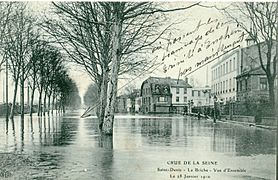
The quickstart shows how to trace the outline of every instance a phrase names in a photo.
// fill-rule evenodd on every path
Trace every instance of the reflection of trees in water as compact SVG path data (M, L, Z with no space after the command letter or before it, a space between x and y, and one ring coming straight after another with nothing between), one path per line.
M157 143L168 144L171 142L170 137L172 134L172 120L161 119L151 118L141 119L141 132L142 136L147 138L149 140L148 142L152 144L153 143Z
M33 168L37 173L33 174L32 177L34 179L57 179L58 174L56 173L55 172L56 169L60 169L60 164L62 164L62 161L64 157L60 154L54 153L56 154L51 153L41 152L36 152L33 155L34 160L35 158L35 164L33 164Z
M72 140L73 142L74 136L76 136L78 128L78 122L74 122L78 120L76 119L66 118L62 118L60 122L60 128L58 132L53 134L53 145L69 145Z
M109 150L113 149L113 136L109 136L101 135L99 136L98 137L99 147Z
M212 143L211 141L212 150L218 152L236 152L240 156L247 156L257 154L271 154L275 153L275 134L268 131L262 130L256 128L252 129L248 127L239 127L229 124L215 124L212 130Z

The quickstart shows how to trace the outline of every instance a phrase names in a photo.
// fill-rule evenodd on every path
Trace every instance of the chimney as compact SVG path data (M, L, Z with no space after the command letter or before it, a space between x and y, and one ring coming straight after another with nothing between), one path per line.
M188 79L189 78L185 77L185 82L188 83Z

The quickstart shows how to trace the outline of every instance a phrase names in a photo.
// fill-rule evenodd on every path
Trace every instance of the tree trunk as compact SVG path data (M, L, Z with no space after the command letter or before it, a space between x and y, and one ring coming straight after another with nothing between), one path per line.
M113 3L114 13L115 17L115 21L113 26L112 43L112 58L111 65L112 67L111 76L108 83L107 98L107 103L106 105L104 118L103 122L102 133L106 135L113 135L113 129L114 113L116 98L117 92L118 74L119 70L120 54L121 50L120 52L121 46L120 48L121 36L121 27L122 29L121 22L122 24L120 17L121 9L120 5L121 6L120 2L115 2L117 3Z
M23 119L24 115L24 80L21 79L20 82L20 110L21 116Z
M102 127L104 119L105 110L107 98L107 94L108 78L108 70L104 70L103 72L102 83L100 89L100 105L97 111L99 113L97 113L99 120L99 127L100 131L102 131Z
M51 98L51 94L49 94L48 97L48 116L50 114L50 110Z
M45 91L44 96L43 109L43 114L45 117L46 109L46 101L47 93Z
M17 93L18 83L18 79L16 79L15 82L14 92L13 101L10 114L10 119L13 119L14 115L15 106Z
M33 110L33 105L35 90L35 86L33 86L31 96L30 109L30 116L32 116Z
M42 90L40 87L39 92L39 98L38 111L38 116L41 116L42 115L41 111L41 107L42 95Z
M269 89L268 88L269 92L269 100L271 108L271 110L274 110L275 104L275 99L274 84L275 78L268 78L268 82L269 86L268 85ZM273 112L274 114L274 111Z
M54 107L55 99L55 94L53 94L52 101L52 106L51 113L52 115L55 107L55 105Z

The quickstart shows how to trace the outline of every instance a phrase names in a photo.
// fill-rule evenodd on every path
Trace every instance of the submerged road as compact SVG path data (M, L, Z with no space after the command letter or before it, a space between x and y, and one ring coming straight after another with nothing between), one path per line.
M104 180L115 179L119 180L128 179L148 180L173 179L183 179L238 180L275 179L276 132L272 131L228 123L219 122L215 124L204 119L200 120L191 117L159 115L154 116L132 115L118 115L114 121L114 137L101 137L98 132L96 117L80 118L81 112L72 112L62 116L48 116L39 118L35 115L32 119L27 115L23 121L18 117L7 123L4 118L0 118L0 179L97 179Z

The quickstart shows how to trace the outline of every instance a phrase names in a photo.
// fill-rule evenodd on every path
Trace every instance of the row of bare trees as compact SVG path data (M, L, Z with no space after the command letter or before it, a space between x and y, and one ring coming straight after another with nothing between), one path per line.
M78 94L77 88L74 82L68 77L66 68L63 63L63 58L58 48L43 39L42 33L39 30L38 22L36 20L28 10L28 3L18 2L8 2L2 3L1 1L0 8L4 10L1 13L1 18L5 20L0 22L4 24L1 28L1 50L1 54L6 64L7 68L11 74L14 82L14 90L12 104L11 102L10 118L14 117L16 106L16 100L18 89L20 87L20 113L23 118L24 114L24 89L26 85L31 89L31 98L29 106L30 108L30 115L32 115L36 89L38 92L38 115L45 114L47 108L49 114L51 103L52 105L52 114L53 112L54 104L63 110L68 98L74 93Z
M113 134L113 125L115 104L118 86L118 77L125 73L135 74L139 72L144 72L156 63L150 61L147 51L150 50L156 41L163 36L170 26L163 28L166 16L162 13L178 10L184 10L199 4L197 3L181 8L166 10L159 7L158 4L149 2L61 2L59 3L53 3L55 15L59 18L48 19L44 26L45 30L53 36L60 44L70 59L83 67L88 73L97 86L98 90L99 103L97 105L97 113L99 120L99 127L101 132L105 134Z

